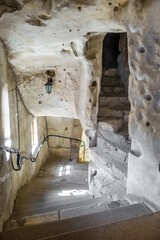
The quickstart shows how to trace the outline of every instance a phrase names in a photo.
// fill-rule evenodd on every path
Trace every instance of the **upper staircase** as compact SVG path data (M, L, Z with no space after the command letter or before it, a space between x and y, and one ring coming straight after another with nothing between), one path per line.
M115 199L124 199L126 192L127 168L127 164L128 154L130 150L130 141L128 131L128 119L130 108L130 103L129 103L127 90L120 81L117 70L113 68L105 71L102 77L101 86L101 90L99 98L99 111L98 115L97 138L97 147L90 148L90 173L91 177L90 182L90 192L95 196L109 195L110 200ZM94 172L97 174L92 177Z
M105 146L109 151L109 147L108 143L110 143L117 148L116 152L118 149L123 150L127 159L127 155L130 149L130 144L128 132L128 119L130 108L130 104L128 98L128 90L122 84L119 79L117 69L110 69L106 71L102 77L101 90L99 101L98 125L98 137L97 146L102 148L102 139L104 140L107 139ZM113 151L110 152L114 155L114 154L121 159L121 157Z

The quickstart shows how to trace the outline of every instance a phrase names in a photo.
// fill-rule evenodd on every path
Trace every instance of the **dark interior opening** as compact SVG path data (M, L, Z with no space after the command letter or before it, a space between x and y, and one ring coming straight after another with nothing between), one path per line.
M119 46L120 34L118 33L107 33L104 39L103 44L103 69L107 70L111 68L117 68L118 66L118 56L120 52L119 50Z

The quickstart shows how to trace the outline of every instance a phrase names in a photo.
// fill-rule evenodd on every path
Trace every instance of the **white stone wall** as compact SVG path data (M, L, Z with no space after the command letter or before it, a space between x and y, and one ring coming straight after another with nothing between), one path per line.
M81 140L82 134L82 127L80 123L79 119L53 117L47 117L47 122L48 134L51 135L58 135L62 136L69 137ZM71 140L62 138L54 137L50 137L48 143L50 154L55 155L61 156L64 158L69 159L70 149L70 141ZM78 157L79 153L79 146L80 142L76 141L72 141L72 157Z
M6 60L3 43L0 42L0 96L0 108L2 109L2 98L1 96L3 87L6 83L8 84L9 98L10 119L11 127L11 135L12 147L15 148L20 149L21 153L29 156L31 153L31 125L33 117L26 109L18 92L16 94L16 85L15 76L11 70ZM17 190L28 182L33 177L37 174L41 165L43 164L47 157L48 151L48 147L47 143L45 143L41 152L40 153L36 163L32 163L31 161L25 161L20 172L16 172L12 169L11 160L7 161L5 152L0 155L0 190L1 194L0 199L0 229L1 231L4 222L9 216L12 211L17 192ZM46 122L44 117L40 117L37 119L38 131L38 136L39 144L43 139L46 134ZM2 110L1 112L0 124L1 134L1 139L0 144L3 145L4 144L4 140L2 128ZM12 157L16 168L16 157L13 153Z
M159 1L146 1L146 2L139 18L128 26L128 35L129 39L128 43L129 49L129 62L131 75L129 81L129 98L131 102L131 109L129 121L129 128L130 136L132 139L132 144L131 153L129 154L128 167L127 195L133 201L145 201L154 209L160 209L160 193L159 189L160 181L160 172L159 168L160 160L159 156L160 142L159 114L160 112L159 106L160 92L160 46L160 27L158 23L160 19L159 12ZM135 15L135 10L133 13L133 18Z

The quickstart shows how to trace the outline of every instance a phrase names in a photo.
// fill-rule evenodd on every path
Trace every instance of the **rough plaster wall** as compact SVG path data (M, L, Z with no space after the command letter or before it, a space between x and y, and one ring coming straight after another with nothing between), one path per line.
M11 27L7 19L8 14L3 14L1 24L3 25L2 32L3 39L8 49L8 58L17 73L21 79L18 85L27 109L35 115L40 116L60 116L80 118L83 128L86 130L95 128L90 118L92 114L92 105L89 99L94 97L90 90L90 82L92 78L92 74L93 66L86 59L84 53L84 48L88 37L87 32L90 31L106 32L108 27L106 27L107 20L101 24L95 3L100 7L100 3L95 0L94 5L90 5L83 1L77 2L71 2L70 7L64 6L59 9L57 6L65 1L55 1L55 11L50 16L46 15L45 8L41 1L31 1L25 5L22 11L18 11L11 15L13 24ZM43 85L47 80L44 72L49 69L55 69L56 75L53 94L49 96L41 96L46 92ZM35 88L31 92L28 90L26 78ZM114 23L109 27L117 30L118 26ZM110 12L113 12L114 3L110 9ZM92 22L94 15L97 19ZM80 3L82 10L78 9ZM89 12L85 4L90 8ZM26 30L22 33L24 26ZM32 96L32 100L30 103L30 96ZM125 28L120 27L120 31ZM38 104L40 100L43 104ZM38 95L40 93L42 100ZM65 85L66 90L63 89Z
M3 13L7 12L11 12L22 9L24 5L23 1L19 0L0 0L0 17Z
M1 71L0 84L1 91L2 89L7 82L8 86L9 94L10 112L11 132L12 147L20 149L20 151L26 155L30 155L31 151L31 124L33 117L26 109L18 93L18 100L15 85L15 77L6 61L3 44L0 41L0 68ZM42 164L46 160L48 152L48 147L46 142L38 158L36 163L32 163L29 161L25 161L20 172L15 172L12 168L10 159L7 163L5 154L1 154L0 163L0 179L1 177L0 186L0 207L0 229L2 229L3 223L9 216L12 211L17 192L18 189L28 182L31 178L37 174L39 169ZM38 130L38 134L39 144L43 139L46 133L46 122L44 116L37 119ZM1 129L1 145L3 145L4 141L2 129ZM15 155L13 155L13 161L16 163ZM0 99L0 107L2 107L1 98ZM0 122L0 126L2 127L2 122ZM19 134L17 133L19 129Z
M5 154L1 154L0 157L0 176L2 179L0 183L0 207L1 205L0 212L0 229L2 229L4 218L8 217L11 210L11 206L8 204L10 200L10 193L12 190L11 178L12 178L11 172L11 168L7 161L6 156ZM0 85L1 89L5 86L6 80L6 71L7 65L6 61L5 54L2 42L0 42L0 69L1 73L0 78ZM1 116L0 121L1 125L0 123L0 144L3 145L4 143L4 135L2 129L2 91L0 91L0 107L1 111L0 112ZM4 183L2 182L5 181Z
M157 204L157 208L160 209L160 193L159 189L160 181L160 172L159 168L160 160L159 150L160 142L159 118L160 80L160 30L159 23L160 19L159 10L159 1L144 1L144 5L150 8L144 8L141 12L141 17L134 24L130 24L128 29L129 35L129 59L131 75L129 81L129 96L131 103L131 111L129 121L129 125L130 135L133 139L132 144L132 150L129 155L128 168L128 178L127 191L128 195L133 201L139 199L150 202L152 206ZM133 17L135 17L135 11L133 11Z
M128 83L129 77L130 71L129 73L128 56L128 51L127 34L125 33L121 33L120 36L119 45L119 49L120 53L118 57L118 73L120 77L120 81L128 90Z
M101 86L102 68L102 57L103 45L103 41L105 34L89 33L88 34L88 40L86 43L85 53L86 57L93 67L92 74L90 82L89 87L91 94L91 98L90 96L89 102L91 105L91 111L92 115L90 117L91 120L93 125L92 130L86 130L85 132L89 139L89 145L91 146L95 146L96 144L96 134L95 125L97 122L98 107L99 99L99 95Z
M63 136L69 137L77 139L81 139L82 133L82 128L79 120L78 119L64 118L51 117L47 117L48 134L58 135ZM49 140L48 144L50 153L54 155L58 155L64 157L69 157L70 145L70 140L61 138L51 137ZM78 146L79 148L79 142L75 141L72 141L72 157L78 157L79 151Z

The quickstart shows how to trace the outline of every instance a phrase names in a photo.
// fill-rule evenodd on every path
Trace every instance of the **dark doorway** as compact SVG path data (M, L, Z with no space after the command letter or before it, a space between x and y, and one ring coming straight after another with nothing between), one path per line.
M126 149L126 157L130 148L130 144L128 132L128 121L130 108L130 104L128 98L128 83L129 77L128 52L127 37L127 33L107 33L104 39L103 46L103 70L101 84L101 90L99 100L99 104L98 123L101 127L103 132L105 129L105 135L108 141L118 148L122 149ZM115 155L119 158L116 151Z
M120 52L119 51L119 45L120 35L118 32L117 34L113 33L107 33L105 37L103 43L103 69L107 70L108 69L113 68L117 68L118 64L118 56Z

